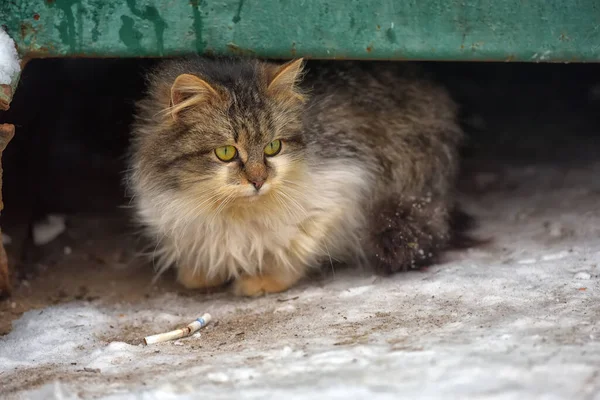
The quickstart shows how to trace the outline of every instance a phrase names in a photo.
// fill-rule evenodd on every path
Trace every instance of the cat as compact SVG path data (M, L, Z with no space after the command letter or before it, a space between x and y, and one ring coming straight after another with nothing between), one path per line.
M380 273L390 273L430 263L450 241L451 216L455 208L454 183L458 168L458 149L464 135L457 121L457 107L445 89L423 77L412 64L388 62L312 61L294 60L282 64L246 58L192 58L165 61L149 74L147 95L138 103L132 134L127 180L137 217L156 247L153 255L162 271L174 265L178 281L188 288L211 288L232 281L235 295L255 296L286 291L313 269L333 261L372 266Z

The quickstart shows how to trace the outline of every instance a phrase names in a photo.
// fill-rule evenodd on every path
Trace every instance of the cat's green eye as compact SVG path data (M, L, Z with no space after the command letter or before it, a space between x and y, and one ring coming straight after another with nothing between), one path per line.
M229 146L224 146L216 148L215 150L215 154L220 160L225 162L232 161L237 155L237 150L234 146L228 145Z
M274 140L265 147L264 151L265 155L271 157L277 155L281 150L281 140Z

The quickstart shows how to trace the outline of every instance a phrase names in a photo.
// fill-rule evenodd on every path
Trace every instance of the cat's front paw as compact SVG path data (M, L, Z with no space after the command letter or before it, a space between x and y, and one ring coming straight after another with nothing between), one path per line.
M271 275L263 275L257 276L243 275L236 280L233 285L233 293L238 296L256 297L271 293L278 293L287 290L293 283L288 283Z

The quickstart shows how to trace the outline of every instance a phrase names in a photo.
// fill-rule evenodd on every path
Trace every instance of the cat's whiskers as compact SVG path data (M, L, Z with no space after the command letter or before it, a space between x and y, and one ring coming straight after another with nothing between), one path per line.
M295 181L283 178L281 178L280 181L284 183L289 184L300 187L308 189L310 188L307 184L301 181Z
M221 194L217 192L218 193L214 193L206 198L192 208L185 212L178 220L183 220L187 221L183 223L178 236L180 241L187 232L187 230L192 222L194 222L200 213L204 212L209 211L210 207L214 206L217 202L216 200L221 197ZM180 224L175 224L178 226Z
M307 195L306 191L310 194L314 189L314 188L306 184L301 183L284 179L281 179L281 182L285 184L286 188L292 190L305 198ZM302 189L304 191L302 191L298 189Z
M304 214L306 218L310 218L308 212L294 199L291 196L280 189L279 194L283 197L295 203L300 209ZM333 275L335 276L335 273L333 263L333 259L330 252L328 247L326 241L323 241L322 244L325 249L321 248L327 255L329 259ZM299 225L300 225L304 232L308 232L303 224L303 221L299 221ZM295 190L291 188L287 189Z
M280 192L273 193L273 197L278 203L282 208L284 208L288 215L294 218L299 218L300 216L300 222L298 223L302 224L302 215L297 215L294 211L287 203L284 199L279 193Z
M210 221L209 222L209 226L210 224L211 226L215 219L226 206L236 197L234 193L231 193L221 201L221 203L217 208L214 213Z
M286 209L289 215L295 218L298 218L298 223L304 232L307 231L303 223L303 216L298 216L286 202L285 199L287 198L280 192L282 191L277 191L274 195L274 199L285 209ZM296 267L290 263L287 267L295 271ZM308 216L304 210L304 217Z
M187 184L188 185L201 184L211 180L212 179L206 178L187 178L179 180L179 183Z
M127 207L134 207L134 204L133 204L136 199L136 195L135 194L131 194L133 195L130 195L129 200L127 204Z
M335 277L335 272L333 263L333 259L327 245L326 240L325 239L322 243L324 247L325 252L328 256L333 276ZM302 210L307 218L310 218L308 212L294 199L290 195L286 193L282 190L278 191L286 197L291 201L295 202ZM285 189L291 190L301 195L307 195L292 187L288 187ZM284 179L281 181L290 184L295 184L297 183ZM303 230L306 231L306 229L301 221L300 224ZM308 188L308 185L303 187ZM298 184L297 186L302 186ZM323 248L320 249L323 250Z
M330 263L333 279L335 279L335 271L331 254L328 247L326 242L324 240L323 244L327 253Z
M160 237L157 234L157 242L152 253L152 260L153 270L155 271L155 275L152 280L152 284L155 284L159 277L168 269L170 265L166 265L162 262L165 265L159 265L157 268L156 262L157 256L156 258L156 253L163 240L166 238L166 234L163 233Z
M298 209L304 213L305 217L308 217L309 215L308 211L306 210L302 204L295 199L288 193L283 189L280 188L278 192L282 196L295 205ZM293 190L292 188L288 188L288 189Z

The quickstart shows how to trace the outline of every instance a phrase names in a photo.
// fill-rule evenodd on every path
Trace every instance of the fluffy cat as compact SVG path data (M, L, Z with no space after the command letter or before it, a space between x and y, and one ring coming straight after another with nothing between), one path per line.
M156 245L155 255L161 268L177 267L179 281L188 288L216 287L232 279L235 294L251 296L284 291L301 279L309 269L333 261L371 265L384 274L430 262L450 240L450 216L454 206L453 189L458 163L458 148L463 134L456 121L457 108L445 90L422 78L406 63L314 62L307 73L301 59L281 65L250 59L191 59L166 61L149 76L148 95L139 102L133 133L128 181L138 218Z

